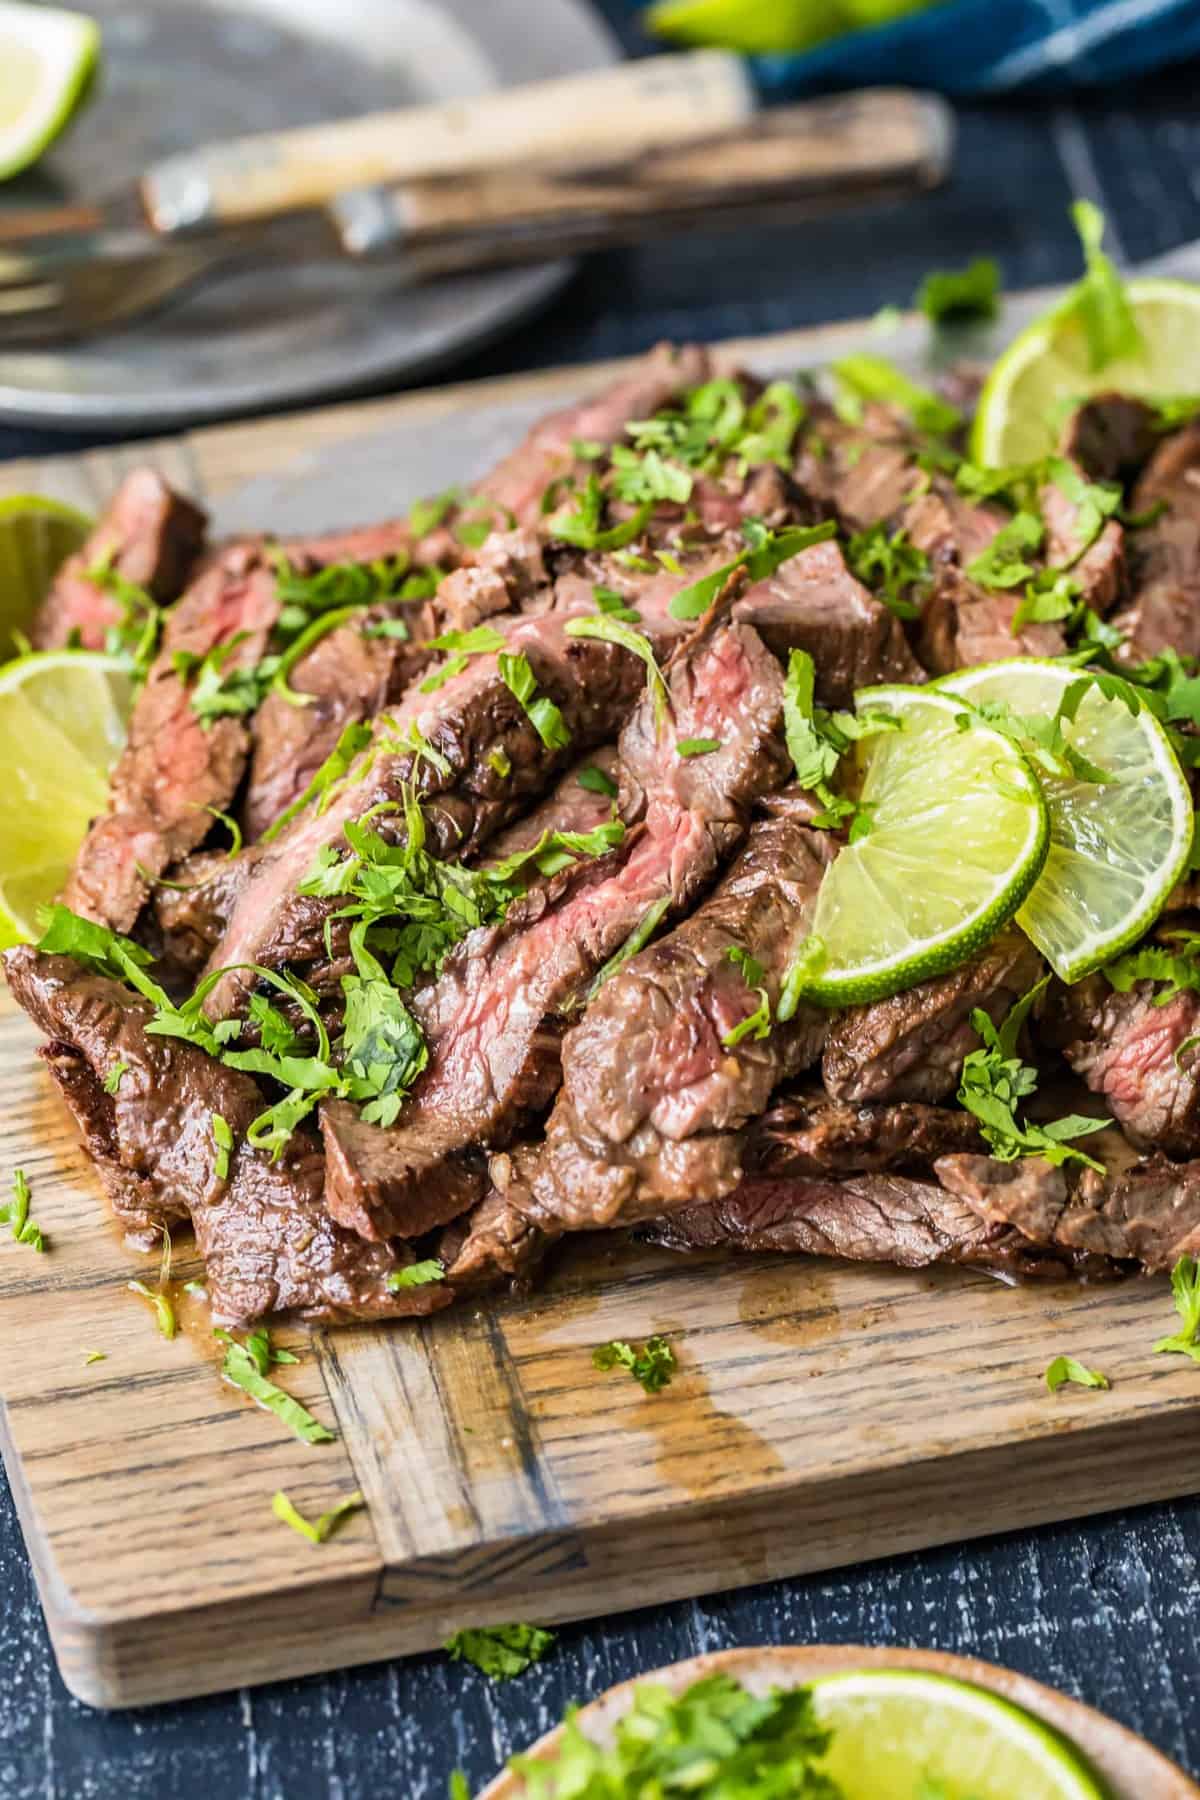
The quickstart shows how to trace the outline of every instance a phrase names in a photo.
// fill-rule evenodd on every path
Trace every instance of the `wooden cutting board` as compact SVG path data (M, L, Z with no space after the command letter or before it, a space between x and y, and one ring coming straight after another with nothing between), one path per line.
M66 1114L34 1056L38 1036L0 996L0 1168L25 1167L49 1250L40 1256L0 1231L0 1360L5 1456L64 1679L81 1699L110 1707L164 1700L430 1648L458 1627L520 1618L548 1624L1192 1491L1200 1458L1200 1370L1151 1350L1174 1316L1165 1282L1010 1289L977 1272L911 1273L810 1261L685 1261L611 1242L573 1246L533 1299L481 1301L420 1324L279 1335L303 1360L282 1381L340 1434L335 1443L308 1448L218 1379L218 1355L202 1303L181 1294L182 1334L166 1342L127 1279L157 1272L119 1241ZM457 388L204 432L152 445L0 468L0 494L36 491L94 508L130 464L147 457L213 509L217 529L309 530L369 520L487 467L541 411L605 380L594 368ZM621 1372L596 1372L591 1350L612 1337L640 1340L657 1331L670 1336L681 1366L674 1385L650 1399ZM762 374L790 372L864 342L854 326L737 346ZM359 1487L369 1507L318 1548L275 1521L270 1498L279 1487L310 1517ZM1061 1351L1109 1373L1111 1391L1045 1390L1043 1369ZM176 1280L201 1271L181 1249Z

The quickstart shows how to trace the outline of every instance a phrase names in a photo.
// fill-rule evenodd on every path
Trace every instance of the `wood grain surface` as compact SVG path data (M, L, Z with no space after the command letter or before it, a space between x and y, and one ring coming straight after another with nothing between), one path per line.
M414 1326L289 1336L303 1359L286 1384L340 1429L336 1445L307 1448L221 1383L204 1313L185 1300L186 1331L168 1343L124 1282L139 1268L110 1226L69 1124L33 1057L35 1034L12 1010L0 1021L0 1126L9 1166L28 1169L49 1254L0 1243L0 1349L8 1463L61 1665L72 1691L97 1704L128 1705L256 1681L428 1648L459 1626L523 1616L554 1622L1179 1493L1194 1484L1200 1425L1192 1365L1151 1353L1172 1312L1164 1283L1010 1290L980 1274L893 1271L799 1262L686 1263L609 1242L574 1248L531 1302L491 1301ZM162 445L5 468L1 485L95 505L130 463L146 455L213 507L218 530L331 526L377 516L486 466L545 405L606 379L596 368L482 385L202 433ZM681 1362L677 1382L650 1400L621 1374L600 1375L590 1364L595 1344L669 1335ZM359 1486L370 1508L318 1550L273 1520L270 1496L280 1486L309 1514ZM858 327L738 347L764 375L812 362L862 337ZM1041 1371L1062 1350L1108 1372L1111 1391L1046 1393Z

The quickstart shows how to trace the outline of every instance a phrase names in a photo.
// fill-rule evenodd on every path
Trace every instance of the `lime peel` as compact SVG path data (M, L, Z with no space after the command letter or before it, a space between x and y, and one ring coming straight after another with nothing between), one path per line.
M84 15L48 6L21 4L16 0L0 0L0 181L32 165L66 128L85 96L98 62L101 40L99 24Z

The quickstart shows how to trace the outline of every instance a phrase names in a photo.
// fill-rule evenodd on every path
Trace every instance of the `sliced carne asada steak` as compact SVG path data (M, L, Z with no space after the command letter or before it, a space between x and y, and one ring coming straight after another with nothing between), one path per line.
M683 1208L642 1228L638 1234L675 1251L719 1249L835 1257L919 1269L942 1263L975 1266L1009 1275L1061 1274L1067 1258L1038 1250L1011 1226L989 1224L971 1206L932 1182L880 1172L839 1179L750 1177L728 1196L711 1204Z
M982 1008L996 1021L1041 977L1041 960L1027 939L1015 928L1008 928L966 964L888 998L847 1009L831 1026L821 1069L826 1089L833 1099L855 1103L907 1100L937 1102L954 1093L965 1056L980 1045L969 1018L973 1009Z
M416 1287L392 1294L386 1279L408 1259L342 1231L331 1221L323 1203L324 1159L314 1134L300 1129L277 1163L249 1148L244 1134L266 1105L254 1078L225 1067L191 1044L146 1033L151 1007L118 982L86 971L71 959L19 948L7 957L8 981L16 998L52 1041L43 1054L77 1121L117 1217L136 1230L164 1226L190 1216L206 1272L214 1319L242 1327L273 1311L290 1311L312 1320L388 1317L429 1312L451 1297L439 1287ZM217 1174L212 1115L224 1117L234 1140L226 1179ZM112 1095L102 1084L124 1065Z
M437 979L411 1002L430 1046L430 1063L395 1125L379 1135L379 1161L391 1144L396 1173L388 1191L376 1180L368 1207L347 1205L344 1185L329 1195L335 1218L369 1236L384 1238L399 1230L396 1221L437 1188L436 1165L445 1160L449 1179L458 1181L453 1162L470 1144L499 1145L550 1103L560 1079L559 1041L568 1008L583 996L589 982L649 916L669 917L689 905L715 872L722 854L740 835L750 802L782 777L778 738L783 682L777 663L748 627L723 624L680 651L669 669L670 709L660 722L658 695L648 690L621 737L621 756L646 820L611 853L534 884L499 925L477 928L450 954ZM680 758L678 743L701 736L721 740L705 757Z
M851 574L836 543L829 541L813 545L782 564L774 575L748 588L734 604L734 616L752 625L776 654L785 657L791 649L803 649L814 659L817 702L828 707L850 706L855 689L881 682L922 682L926 677L909 648L898 619Z
M869 1106L833 1101L818 1087L778 1095L769 1109L749 1130L745 1162L749 1175L777 1178L835 1176L928 1166L939 1156L976 1149L980 1143L977 1121L962 1109L905 1101Z
M154 878L201 843L213 826L209 807L227 808L245 767L249 735L242 719L224 715L204 724L193 709L191 694L173 659L179 654L202 658L222 646L229 646L228 668L250 666L261 657L278 609L275 579L258 550L238 545L222 553L168 614L162 646L133 709L126 746L112 774L110 811L94 823L78 855L63 898L73 910L124 933L132 929Z
M537 1202L571 1229L632 1223L676 1206L729 1193L741 1178L745 1145L740 1128L764 1109L774 1086L808 1066L820 1052L829 1015L802 1007L788 1023L771 1022L793 947L803 933L834 843L810 827L810 799L794 790L769 806L725 880L687 921L630 960L607 981L563 1044L563 1088L547 1126L546 1148L533 1186Z
M1200 655L1200 419L1162 441L1136 485L1130 505L1135 517L1165 503L1165 512L1129 534L1129 580L1132 604L1112 621L1128 636L1121 657L1133 665L1171 647L1182 655Z
M518 524L537 524L543 495L550 482L585 471L587 465L576 457L573 446L593 443L608 447L619 439L630 422L650 418L682 393L708 379L712 371L708 353L697 347L660 344L608 387L594 397L551 414L533 426L522 444L476 485L477 492L512 512Z
M248 871L245 861L224 851L203 850L193 853L171 868L169 885L156 885L152 898L152 922L169 972L183 976L197 976L223 931Z
M297 896L321 849L341 843L346 822L380 807L394 807L414 780L423 794L431 848L466 860L542 793L567 760L614 735L644 685L645 667L636 655L612 642L568 635L568 620L593 610L590 583L570 588L560 609L537 615L504 617L494 626L505 639L504 655L525 657L538 693L551 701L561 715L566 740L545 741L529 713L507 684L497 653L479 653L431 694L412 687L396 708L375 720L374 738L356 769L324 812L308 809L257 856L222 941L213 949L212 968L253 962L270 966L322 957L324 922L339 903ZM682 629L667 613L668 588L661 596L662 611L653 617L643 594L640 630L659 646L680 636ZM216 985L206 1003L216 1018L242 1006L247 987L235 974ZM386 813L377 820L382 833L392 828ZM412 732L418 733L418 748L409 748Z
M1071 578L1080 585L1079 600L1102 617L1108 614L1123 597L1126 584L1126 541L1124 528L1116 518L1108 518L1090 544L1080 529L1080 510L1057 483L1051 482L1041 489L1040 503L1047 534L1044 549L1044 560L1049 568L1068 568Z
M506 1280L520 1286L534 1274L551 1246L563 1232L560 1224L543 1213L533 1195L531 1183L541 1146L521 1143L510 1152L495 1153L489 1161L490 1187L478 1205L443 1232L437 1253L446 1271L446 1279L457 1293L479 1291Z
M1061 453L1073 461L1093 480L1119 480L1127 482L1139 473L1161 443L1154 409L1141 400L1113 393L1095 396L1078 407L1067 422L1060 445Z
M205 512L174 491L151 467L134 469L124 478L82 548L66 560L41 604L29 632L35 649L50 650L75 642L87 649L103 649L108 631L122 623L124 608L120 597L88 574L99 566L111 569L122 581L144 590L158 603L170 602L180 593L203 546L207 522Z
M1114 990L1100 973L1065 989L1057 985L1047 998L1041 1030L1093 1092L1103 1096L1130 1141L1138 1147L1184 1158L1200 1153L1200 1085L1194 1056L1185 1056L1182 1068L1176 1058L1182 1047L1200 1031L1200 994L1185 989L1163 1005L1156 1005L1153 982L1138 982L1125 994Z

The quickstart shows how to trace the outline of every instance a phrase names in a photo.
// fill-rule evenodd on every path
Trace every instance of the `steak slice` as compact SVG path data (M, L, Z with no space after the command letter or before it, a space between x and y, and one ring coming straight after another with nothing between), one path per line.
M1004 931L965 965L888 998L847 1009L831 1026L822 1064L824 1084L832 1099L857 1103L908 1100L936 1102L955 1092L965 1056L980 1045L969 1019L973 1009L982 1008L996 1021L1041 977L1041 958L1016 927Z
M925 675L909 648L898 619L851 574L836 543L829 541L811 546L782 564L775 574L747 589L734 604L734 615L752 625L776 654L784 658L792 648L804 650L814 659L816 700L829 707L848 706L856 688L882 682L922 682Z
M324 1159L314 1134L300 1128L277 1163L249 1148L245 1131L266 1104L254 1078L225 1067L191 1044L146 1033L150 1005L117 982L85 971L70 958L17 949L7 957L7 976L15 997L52 1040L43 1055L79 1125L117 1218L135 1229L162 1228L190 1216L206 1271L214 1319L242 1327L273 1311L289 1311L316 1322L427 1313L446 1303L450 1295L435 1285L390 1292L386 1278L408 1260L387 1247L367 1245L334 1225L323 1204ZM217 1175L211 1126L214 1112L226 1119L234 1139L227 1179ZM112 1095L102 1085L121 1063L126 1066Z
M126 746L112 774L109 812L94 822L82 845L63 896L73 910L124 933L132 928L148 895L148 882L201 843L213 825L208 807L227 808L241 779L249 743L247 727L239 717L223 716L205 726L192 709L190 692L172 660L180 652L203 657L220 645L233 645L226 667L249 666L260 659L277 614L276 580L257 549L239 544L223 552L168 614L161 650L133 709Z
M644 664L630 651L607 641L569 637L564 629L569 617L594 610L591 584L574 580L553 612L501 619L496 628L504 634L507 652L526 656L539 690L559 708L571 740L566 748L546 744L501 675L497 653L480 654L428 696L413 687L395 709L376 718L373 739L352 778L323 813L309 809L256 855L224 936L212 953L212 968L248 963L274 965L323 957L323 923L341 902L306 898L296 893L322 847L339 845L346 822L402 800L406 785L415 781L424 794L430 849L467 859L543 792L567 759L611 737L633 705L644 681ZM661 645L681 633L666 609L670 591L650 587L642 597L641 628ZM232 973L214 987L206 1005L214 1018L241 1008L247 991L242 978ZM413 729L434 754L408 747ZM658 593L659 614L649 612L649 600ZM391 829L387 814L377 828Z
M1130 535L1130 584L1132 599L1129 608L1115 617L1114 622L1128 637L1121 656L1133 665L1171 647L1183 655L1200 655L1200 423L1198 419L1161 442L1136 485L1131 504L1136 515L1165 502L1164 513Z
M1128 993L1119 993L1098 973L1067 989L1057 985L1048 999L1041 1030L1093 1093L1102 1094L1131 1144L1186 1159L1200 1151L1200 1090L1195 1056L1185 1055L1183 1068L1176 1059L1181 1047L1200 1030L1200 994L1183 990L1164 1005L1155 1005L1153 983L1139 981Z
M166 965L181 977L198 975L225 926L230 912L245 880L246 862L223 851L197 851L172 868L169 885L156 886L151 899L153 920Z
M575 456L573 446L580 443L614 444L629 422L649 418L688 389L707 380L713 371L708 353L697 347L660 344L594 397L555 412L534 425L522 443L476 485L476 492L512 513L518 525L537 525L540 519L542 496L551 481L586 473L588 464Z
M1075 462L1091 479L1128 481L1138 474L1154 453L1161 441L1154 409L1141 400L1114 393L1106 393L1095 396L1078 407L1067 422L1060 445L1061 453Z
M1083 548L1084 537L1080 530L1078 509L1057 483L1049 483L1041 489L1040 503L1047 534L1043 558L1050 568L1069 567L1071 576L1080 583L1080 599L1100 616L1106 616L1123 596L1126 584L1125 530L1116 518L1108 519L1092 542Z
M1064 1259L1036 1249L1012 1226L990 1224L970 1205L934 1183L887 1173L870 1173L835 1180L818 1177L749 1177L731 1195L709 1204L683 1208L642 1228L640 1235L673 1250L688 1251L720 1249L836 1257L919 1269L942 1263L976 1266L1013 1276L1062 1273Z
M395 1125L378 1133L379 1158L391 1147L395 1173L389 1183L375 1182L365 1205L341 1183L329 1195L335 1218L374 1239L391 1236L417 1203L437 1193L439 1165L458 1189L457 1159L470 1145L503 1145L524 1122L548 1106L560 1081L559 1042L567 1012L581 998L587 983L657 905L675 914L690 904L744 828L745 811L754 798L781 779L782 678L776 662L748 626L724 625L701 633L670 665L670 715L658 724L656 695L647 691L621 737L621 754L633 788L646 803L646 820L617 850L533 885L500 925L476 929L451 953L435 982L412 998L430 1048L430 1062ZM697 736L720 737L720 748L703 758L680 758L678 742ZM461 1209L435 1201L443 1220Z
M761 985L774 1012L793 946L802 936L833 846L829 837L810 828L810 798L793 790L757 822L730 873L691 918L626 963L605 985L563 1044L563 1089L548 1124L545 1151L532 1186L538 1204L569 1229L632 1223L680 1205L728 1194L741 1178L744 1143L741 1128L764 1108L775 1085L804 1069L819 1054L829 1015L802 1007L791 1020L731 1042L734 1033L759 1007ZM749 984L744 969L747 956L761 967Z
M1114 1264L1139 1265L1148 1273L1168 1273L1180 1256L1200 1250L1200 1162L1173 1163L1159 1153L1140 1161L1115 1128L1089 1138L1089 1151L1105 1164L1104 1173L1075 1165L1054 1168L1039 1157L1009 1163L978 1155L950 1155L939 1160L935 1169L942 1184L994 1225L1010 1225L1032 1242L1072 1256L1080 1273L1112 1272Z
M60 649L72 641L87 649L104 649L107 631L122 622L123 604L108 588L89 579L87 572L98 563L106 564L125 581L145 590L160 604L176 599L202 549L208 520L203 511L171 488L154 469L137 467L124 478L81 549L66 560L38 610L30 630L31 643L38 650Z
M906 1101L870 1106L833 1101L818 1088L780 1094L765 1114L750 1128L745 1163L750 1175L776 1178L841 1176L931 1165L938 1156L977 1149L980 1142L977 1121L965 1110Z

